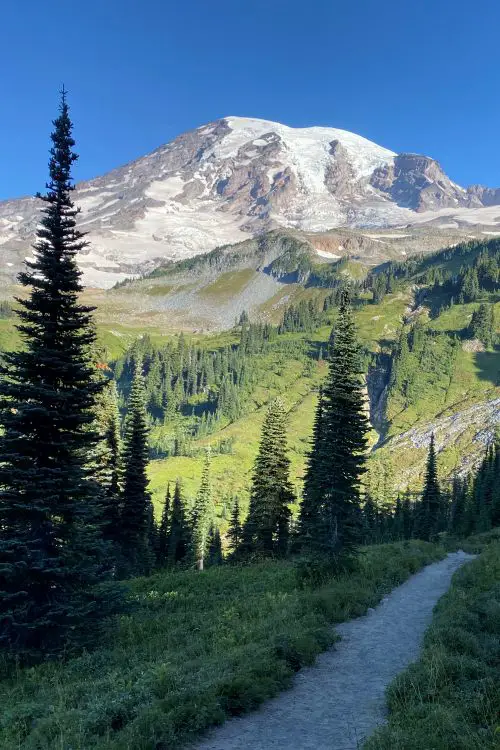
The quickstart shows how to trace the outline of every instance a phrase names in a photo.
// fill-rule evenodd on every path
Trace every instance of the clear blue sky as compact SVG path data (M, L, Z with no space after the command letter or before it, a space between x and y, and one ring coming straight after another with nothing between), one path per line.
M43 187L46 172L48 135L57 104L57 92L63 81L69 90L80 161L76 174L79 179L95 176L142 155L188 129L229 114L277 120L293 126L329 125L357 132L393 150L422 152L438 158L451 177L462 184L479 182L500 187L499 0L419 0L122 0L3 0L0 54L2 112L0 118L0 198L29 194Z

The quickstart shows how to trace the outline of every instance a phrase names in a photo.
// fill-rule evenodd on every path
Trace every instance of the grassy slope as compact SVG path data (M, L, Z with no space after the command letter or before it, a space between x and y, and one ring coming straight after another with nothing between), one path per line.
M336 639L330 625L361 614L380 600L384 594L427 563L443 556L441 549L420 541L364 548L357 571L332 580L313 591L299 586L293 562L269 562L252 566L212 568L202 574L196 572L162 573L132 582L130 591L137 608L131 615L122 617L118 628L97 651L69 661L66 665L50 664L16 672L14 676L0 682L2 717L0 724L0 747L4 750L70 750L144 750L174 748L208 726L250 709L288 685L292 676L302 665L312 663L316 655Z
M316 399L315 393L325 369L325 364L316 364L311 376L304 371L304 362L291 357L285 361L278 355L269 354L262 360L262 378L253 391L246 415L213 434L195 442L195 449L229 438L234 441L231 455L213 455L213 478L219 499L237 494L246 502L251 476L251 470L258 447L262 423L269 401L279 394L289 410L288 437L291 462L291 475L294 486L300 487L304 466L304 458L308 448L308 438L311 433ZM151 487L155 498L163 496L168 482L173 482L180 476L187 494L192 497L197 489L201 472L202 458L198 457L174 457L163 460L153 461L150 466Z
M294 359L284 360L270 354L260 385L255 389L248 413L234 423L195 444L199 446L216 443L223 438L234 438L232 455L213 456L214 478L219 499L238 493L246 504L253 460L256 454L266 404L274 395L281 395L291 410L289 422L289 440L291 452L293 484L300 490L313 422L317 388L327 368L314 362L314 375L306 377L300 374L304 363ZM444 377L427 390L423 389L416 403L409 409L399 409L396 403L392 407L389 436L395 436L415 426L424 426L433 421L462 411L473 405L499 397L498 376L500 369L500 352L472 352L460 349L454 361L452 378ZM367 305L356 312L360 339L369 350L376 352L387 342L397 339L403 317L407 312L411 297L410 292L387 296L380 305ZM158 501L165 492L167 483L183 477L188 497L196 492L201 470L201 458L178 457L152 462L150 472L154 497ZM413 486L418 486L422 478L426 456L426 448L417 448L411 442L394 450L390 441L376 452L377 461L389 464L395 477L408 476ZM472 442L477 428L466 428L456 444L451 443L440 454L440 472L447 477L461 462L464 455L481 450L481 444ZM457 311L447 311L428 324L437 330L459 330L467 325L474 306L465 306ZM293 334L288 338L307 339L312 347L326 344L332 327L328 323L311 335ZM220 338L216 336L212 340L215 345ZM500 306L496 319L500 321Z
M281 396L289 410L288 439L292 464L291 473L293 485L300 491L313 423L318 387L326 372L326 364L315 362L311 376L304 373L305 359L284 358L279 353L267 355L267 364L262 363L262 378L253 393L248 412L242 418L211 435L196 442L194 448L216 443L221 439L230 438L234 440L232 454L213 456L213 476L219 500L235 494L241 495L243 507L247 501L253 461L257 452L261 427L267 404L276 394ZM397 337L401 317L409 303L409 295L399 294L388 298L380 305L371 305L358 311L357 316L361 340L372 351L378 350L380 339ZM168 483L182 477L187 497L193 497L197 489L201 472L202 458L198 457L176 457L151 462L150 468L151 487L156 504L164 495ZM331 329L331 322L311 334L290 334L286 338L310 341L305 348L327 344ZM212 338L212 343L216 344L223 340L218 334ZM307 296L312 290L303 290L303 296Z
M388 410L391 420L389 436L393 436L419 426L424 426L435 421L464 411L476 404L500 398L500 350L479 352L467 351L467 343L459 347L454 363L451 378L445 375L437 379L432 387L423 388L417 401L409 408L403 408L397 402L389 403ZM482 444L475 441L477 426L468 428L465 423L463 432L445 446L439 455L440 473L447 478L461 463L464 457L482 451ZM393 452L390 443L378 453L389 460L396 474L413 475L417 482L422 478L427 454L426 448L419 448L412 444L400 446ZM427 324L434 330L451 332L457 334L469 324L473 311L478 307L478 303L452 307ZM497 322L497 333L500 333L500 303L495 304L495 318Z
M391 712L388 726L377 733L366 745L366 750L490 750L500 747L500 533L490 534L490 545L486 547L480 558L456 573L450 590L437 606L433 622L425 638L424 649L419 661L396 679L388 691L389 708Z
M257 450L260 430L266 403L275 395L282 395L292 411L290 418L290 440L293 482L299 489L312 425L317 387L324 370L315 364L313 376L299 377L304 363L294 360L282 362L271 356L260 383L253 393L247 413L241 419L195 444L194 449L228 438L234 439L233 455L214 456L214 471L219 500L239 492L245 505L253 460ZM500 352L472 352L461 349L455 360L452 378L443 378L430 388L423 390L417 402L409 409L398 408L398 403L388 404L392 423L387 434L394 436L418 425L423 426L435 420L463 410L474 404L499 397ZM85 293L85 302L97 305L97 325L99 338L109 360L119 356L137 336L146 334L159 343L175 329L175 323L167 313L142 312L135 295L125 289L118 294L89 289ZM410 290L387 296L380 305L367 305L356 312L361 340L368 349L375 352L398 336L402 321L413 301ZM160 499L170 481L182 476L188 497L194 495L200 475L200 459L182 457L152 462L150 473L155 500ZM377 451L378 461L389 465L393 473L417 487L421 480L427 451L410 443L393 450L390 442ZM304 288L297 283L286 286L261 308L262 315L275 323L281 319L284 304L315 297L320 303L329 291L325 289ZM481 445L472 441L477 428L465 429L459 440L440 453L441 474L448 476L468 452L481 450ZM475 305L455 306L427 324L436 330L457 332L468 325ZM225 272L205 291L224 297L235 293L247 282L250 269ZM190 334L197 340L212 346L221 346L236 340L233 332L216 334ZM17 342L12 320L0 320L0 348L9 348ZM328 323L311 335L297 334L289 337L309 340L312 347L327 342L331 330ZM500 303L496 303L496 320L500 325ZM165 279L151 279L152 284L165 284Z

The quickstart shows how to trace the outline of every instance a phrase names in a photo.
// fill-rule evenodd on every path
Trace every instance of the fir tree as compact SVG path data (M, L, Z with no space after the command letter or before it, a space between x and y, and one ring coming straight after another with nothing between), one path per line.
M495 489L498 478L495 474L495 446L491 445L488 448L485 456L478 470L474 479L472 491L475 517L474 522L474 529L479 532L491 530L494 503Z
M148 463L148 433L146 417L144 383L141 360L136 366L128 403L128 410L126 423L123 455L124 471L121 517L120 521L119 536L122 553L122 575L143 575L149 571L152 563L152 552L150 544L151 520L151 501L148 489L147 467Z
M26 270L19 275L20 284L31 289L26 299L18 299L19 330L24 344L22 351L3 354L0 388L0 422L4 430L0 447L0 645L23 658L51 655L79 640L95 641L95 627L88 623L110 613L115 598L91 592L91 586L102 578L106 551L101 539L100 501L89 478L89 463L97 438L91 427L96 397L103 388L90 357L96 340L90 309L77 301L82 289L76 256L87 244L75 225L78 211L73 204L71 168L76 159L66 94L63 89L58 117L54 122L46 195L38 196L45 204L34 248L35 260L26 262Z
M394 509L392 528L392 535L393 540L398 541L405 538L404 533L403 504L398 494L396 501Z
M170 523L171 500L170 487L170 482L167 486L167 490L164 502L158 536L158 546L157 563L159 567L163 567L167 564L168 558L168 547Z
M96 484L95 492L101 495L102 532L104 539L112 543L114 547L117 542L117 535L119 530L121 493L121 440L117 390L115 381L106 379L101 393L97 396L94 422L91 426L97 434L99 440L93 452L90 467L93 479Z
M402 503L402 520L403 538L407 540L411 539L413 531L413 511L411 502L410 497L407 492Z
M305 540L311 552L326 556L333 564L341 557L354 551L362 536L362 515L360 511L359 482L364 469L368 423L364 407L360 350L357 338L348 292L344 288L341 294L339 312L331 341L329 360L329 374L323 392L320 437L316 438L306 475L306 485L308 513L314 508L313 521Z
M267 554L286 555L288 543L290 511L288 506L293 502L294 496L289 477L290 463L287 453L284 406L280 399L275 399L269 407L263 424L259 451L254 465L249 515L246 524L246 543L253 550Z
M492 475L493 479L492 497L491 520L492 526L496 527L500 526L500 436L498 433L495 439L494 450L493 471Z
M207 562L209 566L220 565L223 563L223 556L220 532L218 527L212 526L209 533L208 549Z
M453 481L449 527L450 532L457 535L461 535L464 533L466 526L466 488L463 482L458 477L454 477Z
M208 550L210 530L213 524L214 508L212 496L211 475L211 458L210 449L206 449L200 487L196 497L191 520L193 539L193 552L197 567L200 571L204 569L204 560Z
M312 447L307 460L307 467L304 484L303 498L301 503L298 530L299 544L304 548L312 546L321 521L322 494L321 487L321 466L323 431L323 394L321 388L316 408L313 432Z
M238 497L235 497L233 505L228 532L229 544L231 552L234 554L238 551L242 540L242 527L240 519L240 509Z
M474 339L478 339L488 348L492 348L495 333L494 316L494 306L483 303L473 312L472 319L468 329L469 336Z
M437 475L437 464L434 434L432 434L430 442L427 463L424 488L417 519L417 525L416 534L421 540L430 541L436 537L439 527L442 500Z
M377 508L370 495L367 495L363 506L363 514L364 536L365 543L372 544L377 541L378 531L378 515Z
M167 547L168 549L168 563L171 565L185 561L191 541L190 529L186 517L180 482L181 481L177 480L174 492Z

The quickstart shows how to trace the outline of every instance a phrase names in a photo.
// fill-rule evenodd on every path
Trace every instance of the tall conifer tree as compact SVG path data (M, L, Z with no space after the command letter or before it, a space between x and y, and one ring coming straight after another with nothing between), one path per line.
M289 477L290 463L287 452L284 406L280 399L275 399L269 407L263 425L259 450L254 466L249 514L246 524L246 541L250 549L267 554L286 555L288 544L290 511L289 506L295 499Z
M96 485L95 491L101 495L102 531L104 539L112 543L114 548L119 530L120 513L121 469L121 456L122 452L120 428L120 420L116 384L114 380L105 379L103 391L97 396L95 411L95 420L91 426L97 434L98 442L93 451L90 466L93 479Z
M204 569L204 560L208 551L210 532L214 519L214 508L212 495L211 474L211 458L210 449L206 449L200 487L195 500L191 522L193 538L193 552L197 567L200 571Z
M413 530L413 510L409 494L406 492L402 505L403 536L403 538L407 540L411 538Z
M323 392L320 388L313 430L312 448L307 459L307 467L304 484L303 498L300 509L298 532L300 543L303 548L309 547L314 543L314 539L320 525L320 519L322 503L321 478L320 468L321 464L323 432Z
M171 516L168 539L168 563L171 565L185 561L191 541L191 535L189 526L187 522L180 481L177 479L173 496Z
M453 480L450 517L449 526L450 532L454 534L460 535L464 533L466 525L466 488L464 483L456 475Z
M429 541L435 538L438 532L441 514L442 499L437 474L437 463L434 434L432 434L430 442L426 469L424 489L417 517L416 530L416 536L421 539Z
M338 316L330 341L329 356L329 373L322 393L320 430L317 412L315 441L306 476L307 512L312 518L308 524L301 524L301 533L310 551L327 557L333 562L354 550L362 535L362 515L360 511L360 478L364 470L368 422L364 407L363 376L360 353L348 290L344 288L341 293Z
M59 114L54 123L46 194L38 196L45 204L34 247L34 261L28 261L18 281L30 291L26 299L18 299L19 329L24 345L22 351L4 354L0 386L0 423L4 429L0 447L0 644L26 658L54 653L85 634L94 641L96 628L89 627L89 619L108 614L112 599L103 600L89 588L102 577L105 549L101 541L100 505L89 477L89 458L97 438L91 427L96 396L104 385L95 375L91 354L95 343L92 308L78 304L82 287L75 257L87 244L76 225L77 210L72 199L72 166L76 159L66 92L62 90Z
M151 524L151 500L148 488L147 468L148 464L148 432L146 416L144 379L142 371L142 363L140 359L136 362L135 371L128 403L128 412L126 421L123 456L124 472L119 536L122 553L122 575L145 575L151 568L153 551L150 544Z
M240 506L238 496L234 500L233 508L231 514L230 523L228 531L229 544L231 552L234 554L238 551L242 538L242 527L240 517Z
M219 527L212 526L209 533L209 538L207 559L208 565L212 566L217 565L221 565L223 562L223 557L222 544Z
M160 567L162 567L166 565L168 558L168 545L171 509L171 505L170 482L167 487L158 534L158 549L157 562Z

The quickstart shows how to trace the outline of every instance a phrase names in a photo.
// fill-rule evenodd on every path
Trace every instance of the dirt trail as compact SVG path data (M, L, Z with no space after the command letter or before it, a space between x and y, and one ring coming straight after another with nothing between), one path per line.
M292 688L267 703L258 711L229 721L195 746L197 750L312 750L357 750L385 716L385 689L395 676L417 658L424 633L430 623L434 606L449 587L453 573L472 556L460 551L449 555L443 560L428 566L393 591L373 610L365 616L337 626L342 639L334 648L320 655L315 666L301 670L295 678Z

